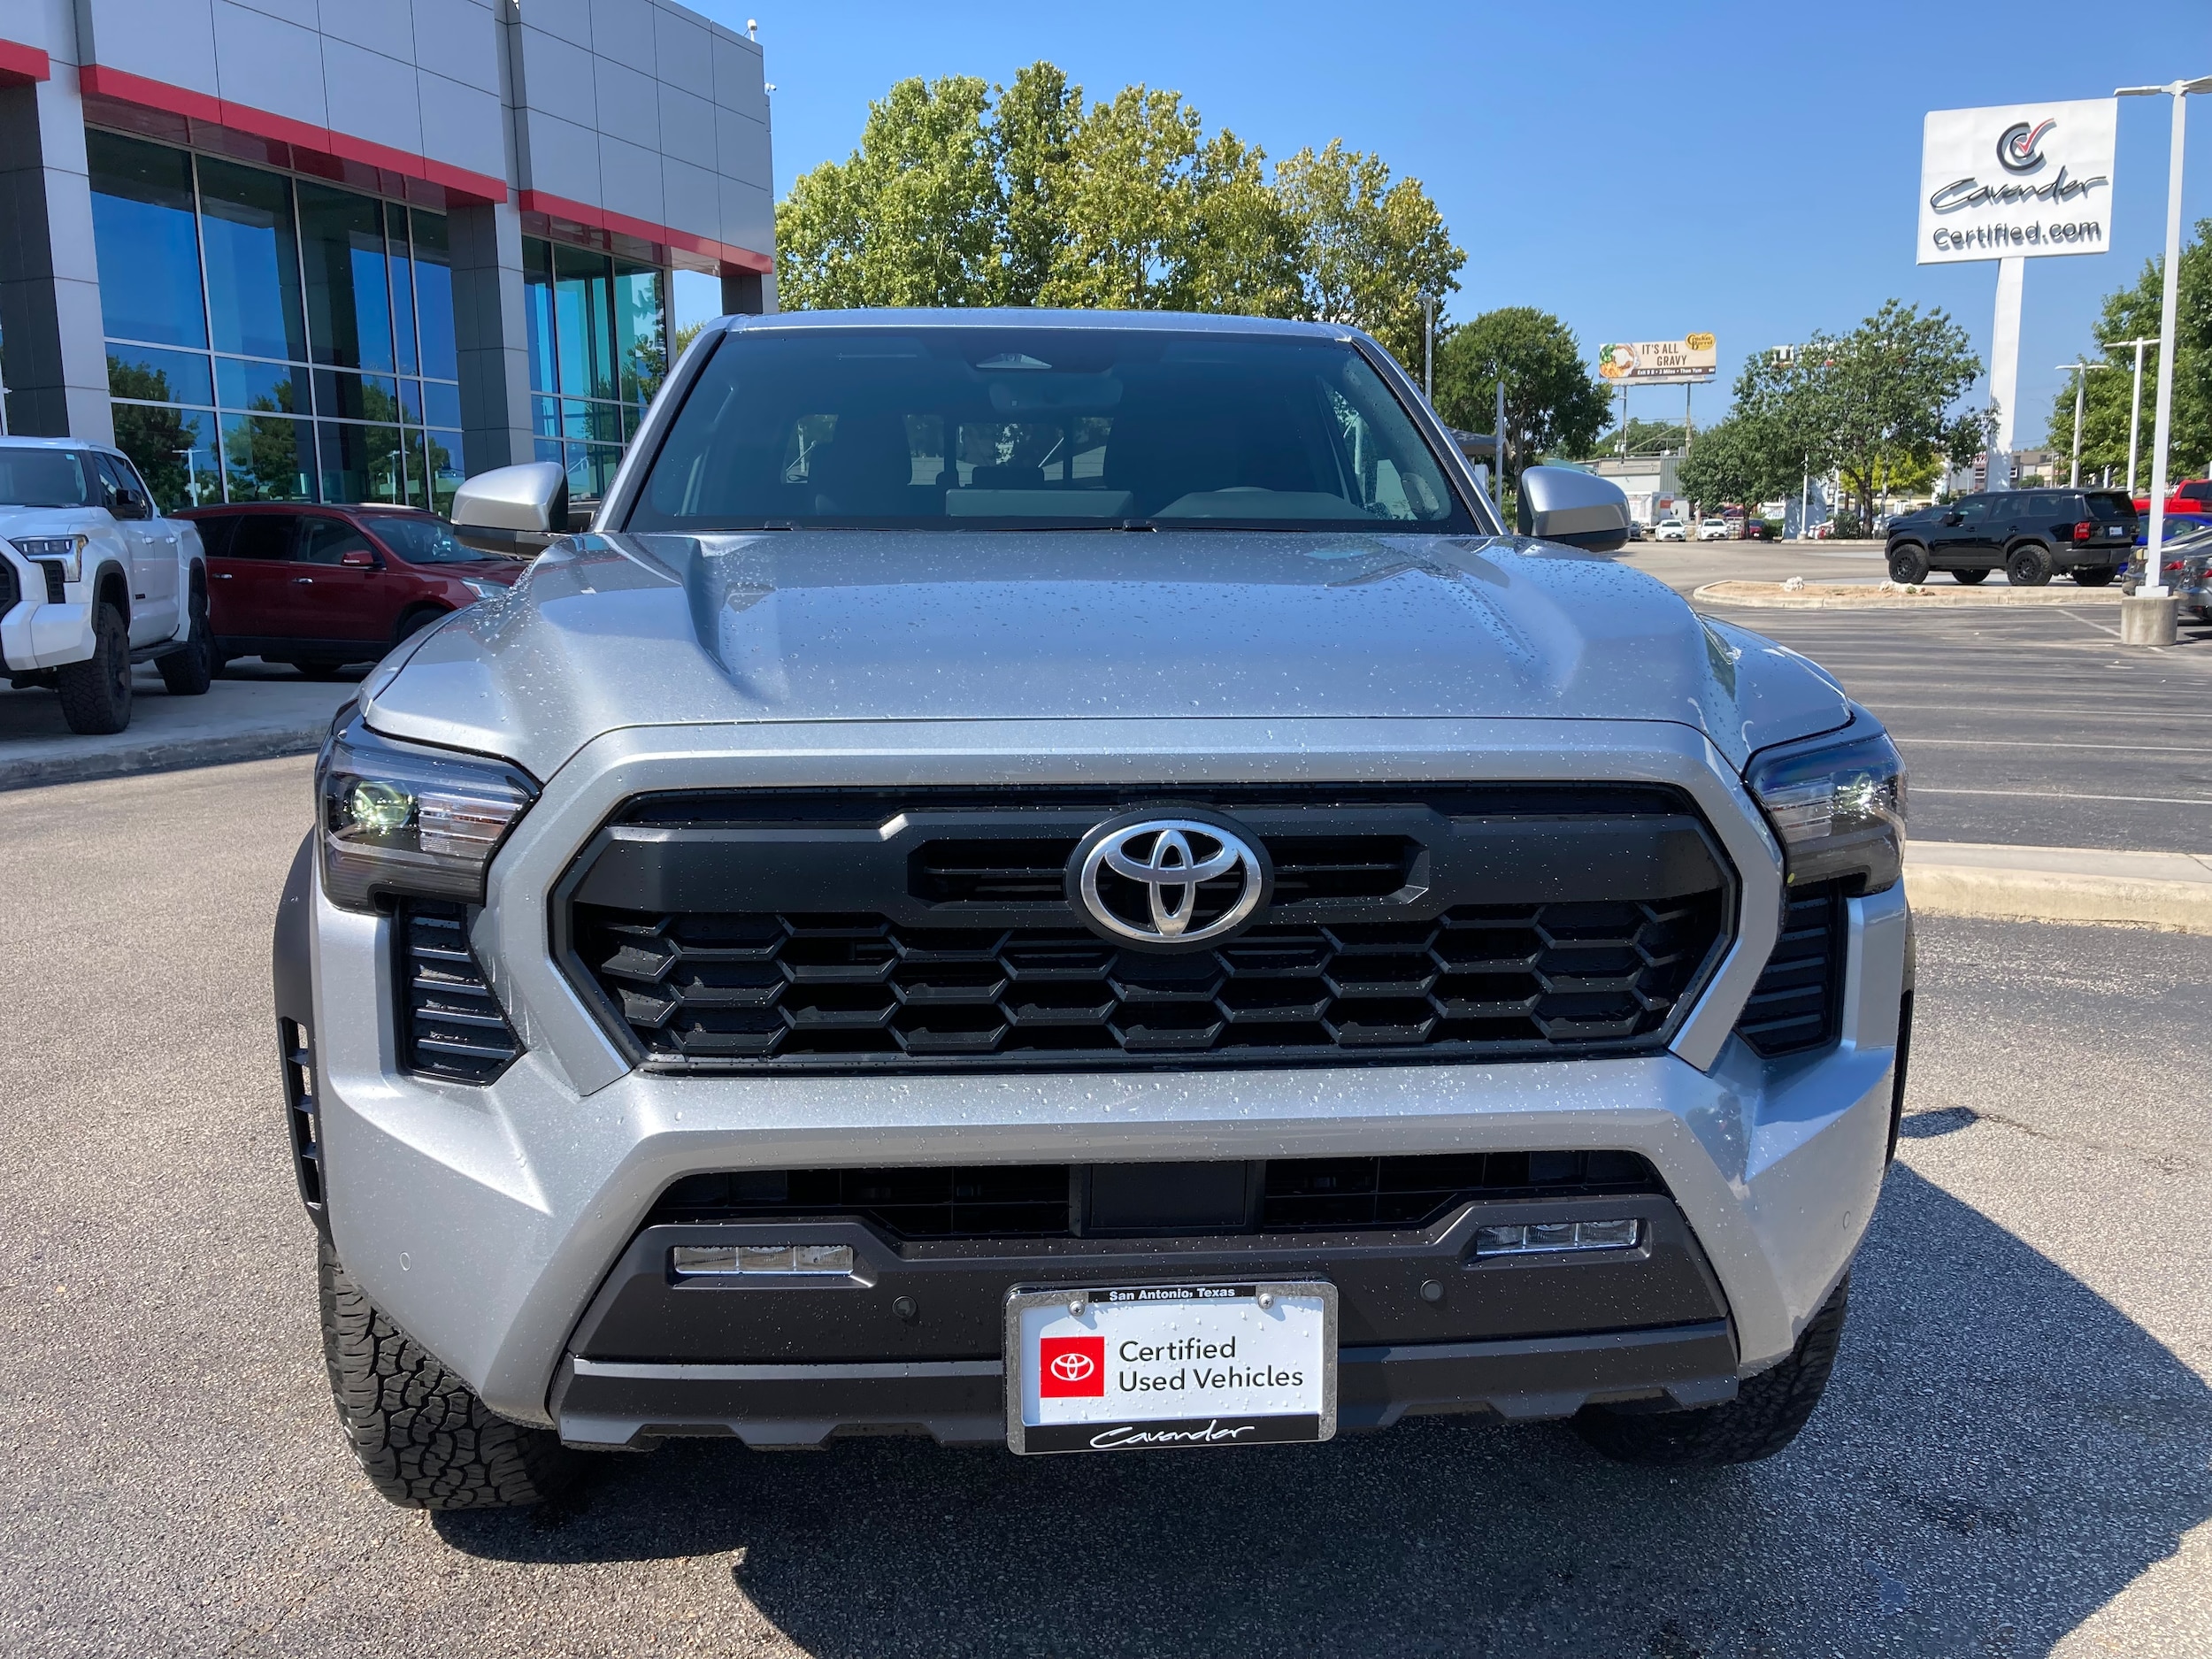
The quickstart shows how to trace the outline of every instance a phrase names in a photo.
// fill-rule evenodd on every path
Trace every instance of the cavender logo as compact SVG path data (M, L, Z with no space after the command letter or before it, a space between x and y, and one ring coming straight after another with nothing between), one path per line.
M2042 165L2044 158L2040 153L2040 145L2044 137L2057 123L2047 119L2037 124L2020 122L2009 127L2000 136L1996 148L1997 160L2009 173L2023 174L2033 172Z

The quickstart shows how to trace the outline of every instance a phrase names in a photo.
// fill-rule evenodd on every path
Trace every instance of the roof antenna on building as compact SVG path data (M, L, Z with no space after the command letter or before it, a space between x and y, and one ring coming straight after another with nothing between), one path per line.
M749 18L747 21L747 28L749 40L757 42L757 20Z

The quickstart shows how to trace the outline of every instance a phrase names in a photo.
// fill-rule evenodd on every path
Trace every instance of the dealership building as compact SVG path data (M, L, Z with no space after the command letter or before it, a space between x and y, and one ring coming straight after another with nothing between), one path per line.
M444 503L465 475L534 457L562 462L578 497L600 495L668 364L678 284L694 309L760 312L774 307L770 123L758 44L664 0L9 0L0 9L0 375L8 432L114 441L134 458L165 506L267 499Z

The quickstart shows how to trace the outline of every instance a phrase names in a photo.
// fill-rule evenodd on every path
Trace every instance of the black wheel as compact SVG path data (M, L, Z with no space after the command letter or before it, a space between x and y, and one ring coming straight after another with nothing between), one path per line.
M2070 572L2074 580L2079 586L2092 588L2108 587L2115 580L2118 572L2112 567L2078 567Z
M1757 1461L1779 1454L1797 1437L1818 1403L1832 1372L1847 1313L1847 1276L1803 1332L1790 1355L1779 1365L1743 1381L1735 1402L1684 1411L1640 1412L1609 1406L1587 1406L1573 1419L1573 1426L1593 1448L1616 1461L1639 1464L1715 1466Z
M321 1318L327 1373L341 1425L364 1471L384 1497L403 1507L442 1509L529 1506L557 1494L574 1479L574 1457L550 1432L514 1423L492 1412L467 1386L378 1311L352 1281L327 1241L319 1244Z
M127 625L121 611L111 603L99 603L94 615L95 653L89 659L59 668L55 680L69 729L79 734L107 734L121 732L130 724L134 689Z
M1905 543L1890 549L1887 561L1891 580L1901 584L1916 584L1924 580L1930 571L1930 561L1925 549L1916 544Z
M206 594L202 575L194 570L189 601L190 626L187 644L157 660L157 665L165 688L171 695L196 696L207 693L219 667L208 623Z
M1955 581L1963 585L1975 585L1982 582L1992 573L1986 566L1968 570L1955 570L1951 572Z
M2053 578L2053 563L2047 551L2038 544L2025 543L2013 549L2008 555L2005 566L2008 580L2013 586L2037 587L2047 585Z
M426 608L407 613L401 618L394 636L394 645L403 642L437 623L449 613L441 610Z
M293 664L303 676L311 680L328 681L342 678L347 666L346 663L325 659L299 660Z

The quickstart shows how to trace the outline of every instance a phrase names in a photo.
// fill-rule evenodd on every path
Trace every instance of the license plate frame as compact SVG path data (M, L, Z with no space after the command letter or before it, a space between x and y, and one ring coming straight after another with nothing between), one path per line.
M1337 1423L1339 1300L1336 1286L1322 1279L1271 1280L1229 1279L1101 1286L1017 1286L1005 1299L1002 1348L1008 1448L1023 1455L1327 1441L1334 1437ZM1088 1415L1089 1406L1056 1408L1078 1415L1057 1422L1030 1421L1032 1409L1045 1416L1041 1399L1031 1398L1033 1365L1025 1359L1041 1340L1059 1340L1068 1325L1115 1340L1108 1330L1141 1331L1166 1313L1198 1321L1216 1336L1230 1326L1254 1331L1259 1319L1301 1321L1298 1333L1268 1333L1270 1377L1282 1355L1311 1356L1318 1376L1282 1393L1312 1409L1206 1411L1192 1416L1145 1412ZM1071 1316L1069 1305L1079 1298L1085 1313Z

